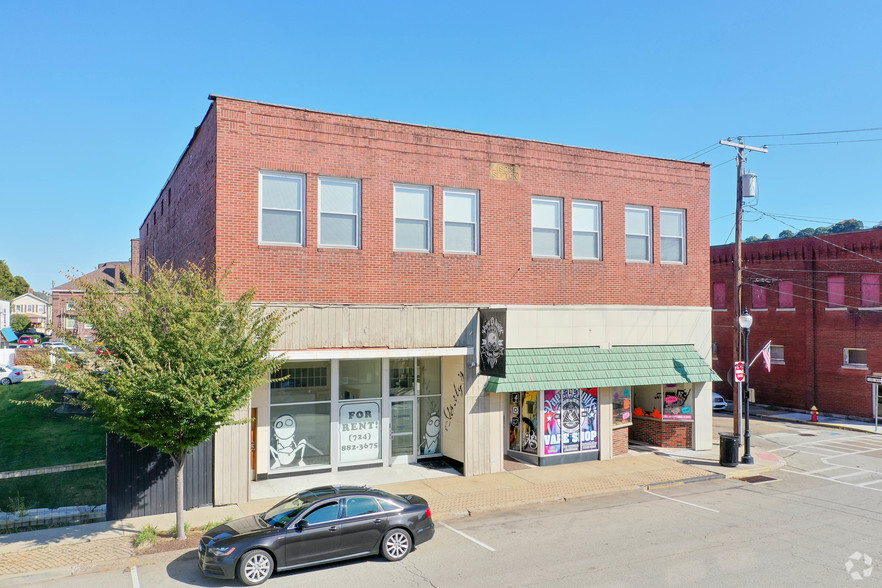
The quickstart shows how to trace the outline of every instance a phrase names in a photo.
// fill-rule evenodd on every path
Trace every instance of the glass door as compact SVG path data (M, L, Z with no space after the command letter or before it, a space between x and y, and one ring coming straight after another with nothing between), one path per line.
M390 425L391 449L391 464L406 463L415 460L414 433L414 419L415 415L413 398L396 398L391 400Z

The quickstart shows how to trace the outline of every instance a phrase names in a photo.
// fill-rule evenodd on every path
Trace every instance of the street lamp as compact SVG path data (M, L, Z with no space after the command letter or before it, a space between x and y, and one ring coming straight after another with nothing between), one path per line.
M750 441L751 437L750 430L749 391L749 362L748 339L753 320L746 307L743 312L738 318L738 322L743 334L743 359L745 367L745 372L744 383L745 391L742 391L742 401L745 407L744 413L745 417L745 430L744 435L745 449L741 461L745 464L753 464L754 460L750 452Z

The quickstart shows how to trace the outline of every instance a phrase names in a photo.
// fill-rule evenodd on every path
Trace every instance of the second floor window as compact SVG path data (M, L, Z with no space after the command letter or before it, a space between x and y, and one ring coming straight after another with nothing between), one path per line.
M778 302L778 308L782 309L787 308L787 309L794 308L793 295L793 281L782 281L779 283Z
M626 240L625 247L626 261L633 261L652 262L652 208L643 206L625 206L625 226Z
M479 249L479 194L476 190L444 189L444 251L451 253L468 253L477 254Z
M861 276L861 307L880 307L880 274L866 274Z
M537 257L549 257L560 258L562 247L562 214L562 201L556 198L532 197L532 256Z
M396 185L394 189L394 246L396 250L418 251L427 252L431 251L432 215L432 205L431 188L426 186Z
M726 294L726 286L725 282L717 282L713 284L713 309L726 309L727 305Z
M321 177L319 181L319 246L332 247L360 248L360 236L361 221L360 181L357 180Z
M762 286L754 284L752 285L751 308L756 309L767 309L766 288Z
M845 306L845 291L844 276L832 276L827 278L828 304L828 308L840 308Z
M662 262L673 263L686 263L685 222L685 210L677 209L660 209L660 243L661 247L660 252Z
M272 172L260 172L260 242L303 246L304 204L304 189L305 179L303 175Z
M572 208L572 254L574 259L601 259L601 214L600 203L585 201L573 201Z

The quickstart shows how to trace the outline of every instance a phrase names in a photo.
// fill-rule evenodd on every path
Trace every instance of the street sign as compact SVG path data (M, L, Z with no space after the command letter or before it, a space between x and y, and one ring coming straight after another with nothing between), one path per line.
M742 360L738 362L735 362L734 367L734 377L736 382L745 382L745 364Z
M875 376L866 376L866 382L869 383L882 384L882 376L878 376L874 375Z

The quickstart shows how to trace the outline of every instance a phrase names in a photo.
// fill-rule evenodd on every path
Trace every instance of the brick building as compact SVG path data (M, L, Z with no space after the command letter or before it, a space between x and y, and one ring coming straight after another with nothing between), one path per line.
M83 295L83 291L77 282L84 280L91 282L102 281L111 288L117 288L124 280L124 272L138 272L140 249L137 239L132 239L131 244L132 258L128 261L103 262L94 270L80 277L53 288L51 293L52 307L52 322L54 335L58 336L66 332L85 340L91 340L92 334L90 325L78 319L76 306L77 298Z
M711 402L709 275L709 168L704 165L320 112L211 95L211 105L140 228L141 256L180 264L209 259L231 272L227 287L231 298L254 285L258 300L288 305L301 310L276 345L288 362L280 374L288 379L259 387L243 417L253 416L253 424L222 428L215 437L215 454L225 454L213 477L216 504L244 499L266 477L444 459L471 475L500 471L506 457L541 465L611 457L627 450L628 438L703 449L712 447ZM490 358L506 362L506 378L478 371Z
M807 410L814 406L823 412L867 418L874 415L871 384L866 383L866 376L882 371L882 346L879 342L882 313L880 298L880 277L882 273L882 228L810 237L784 239L743 244L743 275L742 304L749 308L754 319L749 338L752 357L771 339L771 372L766 372L760 359L752 366L749 380L757 403ZM733 363L734 245L711 247L711 290L713 310L714 367L717 374L726 375ZM732 398L732 389L726 381L714 385L725 396Z

